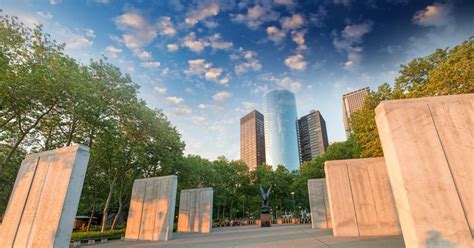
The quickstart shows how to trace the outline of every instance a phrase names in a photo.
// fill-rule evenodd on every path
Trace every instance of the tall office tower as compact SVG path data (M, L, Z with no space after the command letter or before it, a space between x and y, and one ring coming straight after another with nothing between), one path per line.
M298 131L300 158L301 162L305 161L309 161L318 156L322 155L326 150L329 144L328 143L327 133L325 121L319 111L312 110L309 114L302 117L298 121Z
M346 133L346 137L350 137L351 131L349 120L351 114L357 110L363 107L364 103L364 102L370 91L370 87L366 87L355 91L344 94L342 99L343 101L343 118L344 126Z
M265 149L264 126L264 116L258 111L254 110L246 115L240 119L240 154L241 160L245 162L251 171L255 169L257 165L265 163Z
M299 158L297 138L297 116L295 96L292 92L282 89L276 89L268 92L264 95L265 127L265 143L267 164L272 165L274 169L279 165L283 165L290 171L299 167Z

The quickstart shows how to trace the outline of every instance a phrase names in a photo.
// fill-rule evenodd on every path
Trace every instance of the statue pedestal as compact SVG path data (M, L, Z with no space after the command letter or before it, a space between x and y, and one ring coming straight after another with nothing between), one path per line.
M270 227L271 225L271 217L269 213L262 213L261 216L261 227Z

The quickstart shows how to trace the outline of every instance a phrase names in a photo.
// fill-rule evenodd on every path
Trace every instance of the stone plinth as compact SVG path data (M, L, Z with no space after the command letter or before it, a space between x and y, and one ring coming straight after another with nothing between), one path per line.
M166 176L143 179L136 179L133 185L129 212L126 229L125 239L130 240L136 240L165 241L172 239L177 186L177 176Z
M198 189L190 189L181 191L179 208L178 225L178 232L193 232L210 233L212 228L213 197L213 188L200 188Z
M376 109L376 120L394 196L406 246L411 247L429 247L434 244L438 244L443 247L474 247L472 233L474 225L474 94L433 97L382 102Z
M331 221L329 205L326 186L326 179L309 179L308 182L308 190L311 213L312 229L324 229L331 228Z
M261 215L260 226L263 227L270 227L271 225L271 215L268 213L262 213Z
M396 210L388 177L383 157L378 158L374 158L343 160L329 161L325 161L325 170L328 195L333 232L334 236L371 236L400 235L401 233Z
M19 170L3 221L0 236L0 247L68 247L72 231L72 226L78 205L89 158L89 149L84 146L71 146L45 152L28 155L23 161Z

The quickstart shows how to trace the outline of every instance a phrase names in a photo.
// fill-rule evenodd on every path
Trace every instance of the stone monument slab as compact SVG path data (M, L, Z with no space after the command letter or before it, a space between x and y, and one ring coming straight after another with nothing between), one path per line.
M398 212L405 243L409 247L427 247L431 244L444 244L448 247L473 247L474 207L474 94L432 97L387 101L380 103L376 110L376 121Z
M213 188L199 188L197 189L190 189L181 191L179 208L178 223L178 232L191 232L210 233L212 228L213 197Z
M331 219L327 191L326 184L326 180L323 178L319 179L308 179L308 190L311 214L312 229L326 229L331 228Z
M27 155L20 167L2 224L2 229L0 233L0 243L2 247L68 247L71 235L74 218L76 214L85 175L89 158L89 149L84 146L76 145L39 153Z
M399 223L383 156L378 158L371 158L329 161L325 162L326 181L330 208L333 232L334 236L377 236L400 235L401 232Z
M177 176L173 176L156 177L152 178L140 179L135 180L133 185L130 206L125 235L125 239L132 240L166 241L172 239L177 186Z

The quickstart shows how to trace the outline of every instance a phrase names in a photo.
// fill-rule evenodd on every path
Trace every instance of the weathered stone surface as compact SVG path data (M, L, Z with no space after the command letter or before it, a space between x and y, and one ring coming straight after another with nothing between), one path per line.
M323 229L331 228L331 218L328 198L326 184L326 180L322 178L323 179L308 179L308 190L311 213L312 229L318 228Z
M2 247L68 247L72 231L72 227L79 201L89 157L89 151L87 147L77 145L29 155L24 159L19 170L3 221L0 236L0 243Z
M165 176L163 177L158 177L135 180L133 186L129 212L126 230L125 239L132 240L144 240L157 241L161 240L165 241L172 239L177 187L177 176Z
M330 161L326 161L325 165L326 181L332 222L333 232L335 236L371 236L400 235L401 231L385 165L383 157L378 158L372 158Z
M472 236L474 224L474 93L465 95L445 96L381 102L376 109L376 120L399 217L405 241L407 247L427 247L434 244L439 244L445 247L474 247Z
M178 222L178 232L193 232L210 233L212 228L213 197L213 188L199 188L197 189L190 189L181 191L180 200Z

